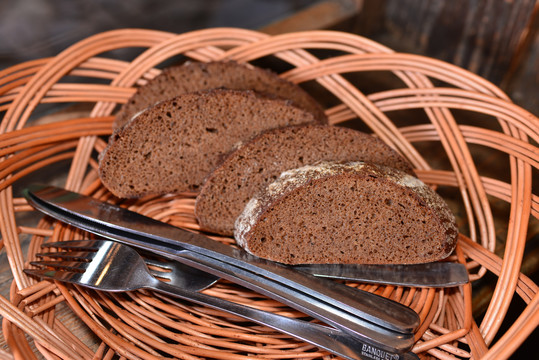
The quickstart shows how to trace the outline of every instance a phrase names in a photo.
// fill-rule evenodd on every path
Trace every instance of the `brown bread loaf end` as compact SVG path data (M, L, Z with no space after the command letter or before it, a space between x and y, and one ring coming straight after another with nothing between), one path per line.
M251 91L241 91L217 89L202 92L185 94L159 103L141 113L124 126L113 133L106 148L100 157L99 174L104 185L116 196L124 198L139 197L145 195L197 191L207 176L233 147L268 129L316 122L313 115L289 104L287 101L263 96Z
M257 136L234 151L214 170L205 183L196 201L195 211L199 224L203 230L224 235L233 235L235 219L240 215L248 201L259 191L277 178L283 171L296 168L323 160L344 162L351 161L367 161L383 165L391 166L414 175L412 167L402 156L378 138L349 128L319 125L307 125L273 129Z
M242 64L232 61L217 61L208 63L198 62L189 62L182 65L167 67L160 74L143 86L139 87L134 95L121 108L116 116L114 128L121 127L140 111L160 101L175 97L181 94L217 88L224 88L236 90L253 90L261 93L275 96L292 101L294 105L312 113L320 122L328 122L321 105L298 85L281 78L275 73L249 64Z
M341 164L324 162L284 172L281 177L250 201L236 222L235 237L238 244L249 252L260 257L288 264L317 263L408 264L431 262L446 258L454 249L458 232L453 214L441 197L429 187L413 176L391 168L360 162Z

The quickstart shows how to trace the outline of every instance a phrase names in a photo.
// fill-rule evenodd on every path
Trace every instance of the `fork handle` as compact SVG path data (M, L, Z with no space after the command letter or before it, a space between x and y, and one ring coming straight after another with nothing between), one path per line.
M392 352L376 344L359 341L358 339L333 328L283 316L236 303L209 295L183 289L156 279L148 288L170 296L186 300L244 318L307 342L346 359L372 359L374 355L384 359L401 360L414 360L419 359L413 352L399 353Z
M359 340L374 344L388 352L404 353L412 347L414 342L414 333L400 333L382 327L374 323L352 315L319 299L312 298L307 294L265 277L251 273L245 269L228 264L224 264L216 259L185 250L174 254L168 254L172 260L176 260L195 268L205 271L246 287L259 293L270 297L316 318L345 332ZM348 287L343 288L351 294L358 290ZM335 283L331 282L327 286Z

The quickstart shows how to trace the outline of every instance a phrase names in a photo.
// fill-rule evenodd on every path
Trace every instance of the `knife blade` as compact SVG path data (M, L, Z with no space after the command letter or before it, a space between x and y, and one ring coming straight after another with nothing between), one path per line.
M311 264L297 265L293 266L295 269L309 273L319 277L325 277L335 279L358 281L368 283L374 283L401 286L426 287L451 287L463 285L469 282L469 277L465 266L459 263L445 262L434 262L430 263L405 265L394 264L388 265L341 264Z
M419 322L417 314L410 308L376 295L359 291L335 282L318 279L280 264L261 259L200 235L177 228L114 205L98 201L96 199L55 187L36 185L25 190L24 194L28 201L38 209L58 219L111 239L126 241L132 245L150 247L162 255L167 255L186 264L228 279L273 298L336 327L340 328L361 339L391 351L398 352L407 351L413 344L413 333Z

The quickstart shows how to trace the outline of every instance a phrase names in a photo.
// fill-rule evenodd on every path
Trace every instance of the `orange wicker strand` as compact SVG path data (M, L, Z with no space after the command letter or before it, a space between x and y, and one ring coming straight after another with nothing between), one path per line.
M0 297L0 304L5 318L14 323L18 324L24 331L40 341L40 342L47 350L55 352L66 359L75 358L75 354L67 344L59 342L52 330L47 328L44 324L39 325L23 314L12 304L2 297Z

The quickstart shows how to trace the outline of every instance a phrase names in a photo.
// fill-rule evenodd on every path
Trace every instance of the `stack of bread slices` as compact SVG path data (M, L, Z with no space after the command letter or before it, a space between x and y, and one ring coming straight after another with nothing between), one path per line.
M322 107L302 88L265 69L235 62L188 63L168 68L137 91L118 113L108 145L100 157L99 172L103 183L116 197L127 198L193 191L197 194L195 214L203 231L235 237L237 244L254 255L288 264L331 263L409 264L436 261L447 257L456 246L457 228L449 207L437 193L417 178L412 166L405 158L377 137L353 129L329 125Z

